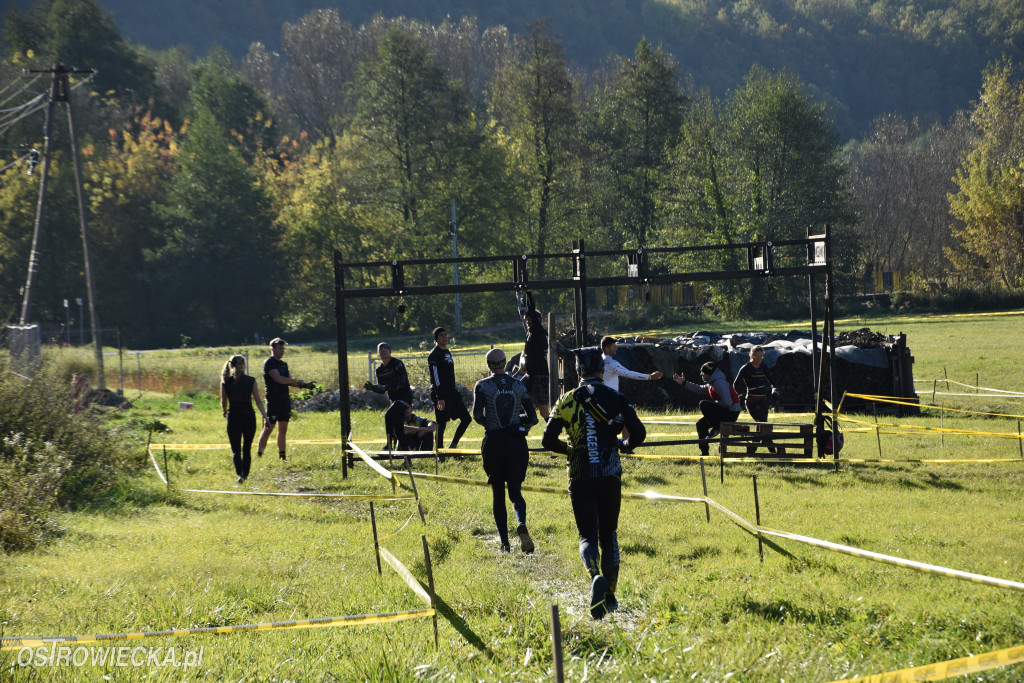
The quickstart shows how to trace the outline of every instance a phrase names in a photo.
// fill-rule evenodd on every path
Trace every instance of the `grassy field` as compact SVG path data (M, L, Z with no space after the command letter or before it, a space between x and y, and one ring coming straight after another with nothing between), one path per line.
M383 543L426 586L421 534L429 544L439 608L440 646L435 649L430 621L117 641L109 645L169 647L202 656L196 666L20 666L18 651L0 653L0 680L373 680L551 680L550 607L560 605L567 680L829 681L922 665L1024 645L1024 593L896 567L784 540L767 543L762 563L755 538L713 508L708 523L702 503L624 500L619 535L622 550L621 611L597 623L587 616L588 580L579 558L568 498L527 492L529 523L538 547L534 555L499 556L487 489L417 479L426 525L409 501L377 501L374 508ZM294 443L287 464L268 456L256 460L246 488L236 487L228 450L169 450L170 491L152 469L98 509L65 516L65 536L40 550L0 558L0 628L4 636L42 636L192 628L419 609L422 604L392 569L376 572L368 502L184 493L181 488L389 495L388 481L360 463L343 479L339 446ZM1016 438L934 432L887 427L880 436L883 462L844 463L837 473L829 467L730 463L721 482L717 463L708 462L708 497L754 522L753 478L756 474L762 526L938 566L1024 582L1024 467ZM907 332L923 401L931 402L932 379L943 378L1007 390L1024 390L1024 373L1014 353L1024 330L1024 312L1016 314L838 321L839 331L865 326L891 334ZM153 441L177 444L222 443L224 425L214 399L199 399L191 411L177 411L177 397L148 394L129 413L170 426ZM638 458L627 460L623 490L701 497L701 467L692 460ZM952 413L888 420L906 425L1016 434L1017 419ZM289 428L292 441L338 438L337 414L301 414ZM539 453L533 456L527 484L565 488L564 461ZM945 405L1021 415L1020 399L938 396ZM844 458L879 459L879 438L871 431L848 431ZM355 434L364 440L382 436L380 413L354 413ZM481 479L479 457L441 463L441 474ZM1024 678L1024 665L971 674L971 681L1016 681ZM653 425L655 434L692 433L692 426ZM694 454L693 450L651 448L639 454ZM939 458L1006 462L918 463ZM416 461L417 471L434 472L434 461ZM465 446L482 434L474 424ZM762 322L733 329L769 329Z

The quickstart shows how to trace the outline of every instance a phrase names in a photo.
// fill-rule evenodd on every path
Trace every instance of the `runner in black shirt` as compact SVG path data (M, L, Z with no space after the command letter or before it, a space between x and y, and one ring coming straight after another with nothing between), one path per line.
M255 402L266 424L267 412L257 389L255 378L245 374L246 362L242 355L233 355L226 363L222 372L220 390L221 403L223 415L227 418L227 431L235 469L239 483L243 483L249 475L251 463L251 447L256 429L255 413L251 404Z
M266 388L267 410L267 418L259 439L257 456L262 456L270 435L276 424L280 423L277 436L277 443L280 460L286 461L286 435L291 412L291 406L288 386L296 386L302 388L313 387L312 383L290 378L287 363L281 360L287 343L282 338L275 338L270 343L272 356L264 362L264 379Z
M525 372L523 381L529 390L533 403L543 419L547 420L549 413L549 392L548 335L542 323L542 316L539 311L531 310L525 316L527 335L524 350L520 358L520 369Z
M377 380L376 384L367 381L364 385L365 389L380 393L385 393L392 402L403 401L411 405L412 401L412 393L406 369L403 362L399 359L392 356L390 345L386 342L382 342L376 347L381 362L374 370Z
M471 418L456 385L453 358L448 349L448 332L442 327L436 327L433 332L436 345L428 356L428 369L431 387L431 399L435 406L435 418L438 425L436 442L438 450L443 448L445 426L449 420L458 419L459 423L449 448L455 448L471 422Z
M733 386L738 394L745 394L746 409L755 422L768 422L769 396L778 397L778 392L775 383L767 367L764 363L764 350L762 346L756 345L751 348L750 355L750 362L742 366L734 379ZM771 441L767 439L766 443L769 452L774 454L777 450ZM771 432L771 427L767 425L763 427L766 434ZM756 446L749 446L748 453L756 452Z
M646 430L627 398L603 384L604 362L600 350L593 348L575 349L577 372L582 379L579 387L562 395L555 407L543 433L542 444L547 450L567 454L570 499L580 538L580 555L591 576L591 614L596 620L619 607L615 595L620 561L617 530L621 499L621 473L620 449L629 452L645 440ZM629 438L622 442L617 436L624 426L629 428ZM558 437L564 428L569 442L562 442Z

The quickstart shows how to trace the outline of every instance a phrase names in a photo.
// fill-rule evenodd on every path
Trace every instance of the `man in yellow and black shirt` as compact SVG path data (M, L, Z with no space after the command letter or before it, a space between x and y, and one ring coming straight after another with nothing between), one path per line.
M581 379L580 387L563 395L555 406L543 434L542 445L550 451L567 454L570 499L580 538L580 555L591 576L591 614L596 620L619 607L615 596L620 560L617 538L617 529L621 498L621 473L620 449L629 452L645 440L646 430L628 399L618 392L605 386L602 379L604 361L598 348L575 349L577 371ZM625 426L630 436L626 442L617 438ZM558 438L564 428L568 443Z

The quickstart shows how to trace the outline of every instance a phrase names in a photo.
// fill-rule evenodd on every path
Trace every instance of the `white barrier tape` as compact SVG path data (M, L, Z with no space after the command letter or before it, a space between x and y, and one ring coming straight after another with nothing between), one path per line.
M404 565L391 553L385 547L379 547L380 554L387 564L393 568L417 596L424 600L427 605L431 607L431 598L418 581Z
M246 491L212 490L180 489L180 492L215 494L289 497L324 498L358 500L380 500L384 501L407 500L414 500L413 496L397 496L393 494L350 494L316 493L268 492Z

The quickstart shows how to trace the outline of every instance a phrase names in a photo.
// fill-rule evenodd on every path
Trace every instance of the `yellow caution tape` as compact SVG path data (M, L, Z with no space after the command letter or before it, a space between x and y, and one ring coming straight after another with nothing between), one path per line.
M379 552L386 563L394 569L416 595L426 602L427 606L432 606L432 600L430 596L415 577L411 573L397 558L384 547L379 547Z
M264 631L378 624L433 617L437 614L434 608L423 609L377 614L327 617L290 621L185 629L128 633L43 637L8 637L0 638L0 651L10 651L28 647L38 647L49 644L64 643L86 643L154 637L181 636L203 634L225 634L249 631Z
M967 675L978 672L1024 662L1024 645L977 655L875 675L837 681L833 683L897 683L932 680L936 680Z
M1020 434L974 430L967 430L941 427L883 422L870 422L844 417L840 419L846 423L865 425L871 426L876 425L896 428L904 430L930 431L932 432L965 435L990 436L1001 438L1014 439L1022 439Z
M407 519L397 530L386 536L382 537L378 539L378 545L398 535L411 521L416 515L416 511L414 510Z
M414 500L414 496L399 496L392 494L346 494L324 493L261 492L249 491L210 490L181 489L182 492L216 494L289 497L318 497L338 499L361 500L381 500L385 501L396 500Z
M943 406L939 406L928 404L897 400L892 397L850 393L846 396L853 398L860 398L876 402L917 407L950 412L955 412L978 415L982 415L1015 418L1016 419L1024 419L1024 415L997 413L960 409Z
M354 443L349 442L349 447L365 462L375 471L382 476L389 480L394 479L394 474L389 470L379 464Z
M149 448L158 449L164 449L177 451L194 450L221 450L226 449L230 450L230 445L226 443L189 443L173 443L151 444ZM288 439L288 445L339 445L343 442L338 439L314 439L298 440Z

